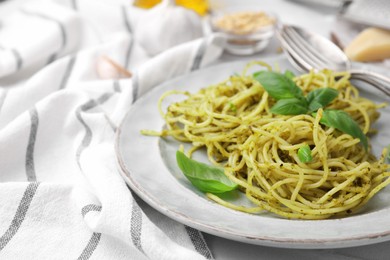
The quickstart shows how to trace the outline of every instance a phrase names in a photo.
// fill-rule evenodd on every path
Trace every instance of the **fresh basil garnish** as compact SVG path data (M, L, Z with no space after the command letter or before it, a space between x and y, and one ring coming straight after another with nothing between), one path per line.
M237 107L234 103L230 102L229 103L229 108L232 112L236 112L237 111Z
M298 152L298 156L299 160L303 163L311 162L313 158L312 157L311 150L309 146L310 145L306 145L300 148L299 148Z
M183 152L177 151L176 156L177 163L179 167L191 183L197 188L203 192L216 193L222 193L236 189L239 186L233 182L224 174L224 169L217 167L208 165L194 160L187 157Z
M292 80L295 78L295 74L291 71L290 70L286 70L284 74L284 75Z
M311 112L317 111L320 108L322 108L326 106L332 102L338 95L338 91L336 89L330 88L319 88L309 92L306 98L309 105L308 109Z
M275 114L288 115L306 114L310 112L316 112L319 108L324 108L328 105L338 96L338 92L336 89L328 88L321 88L313 90L305 97L302 90L298 87L292 79L295 75L291 72L287 71L283 74L270 71L260 71L253 74L254 79L260 82L260 83L268 93L272 97L277 101L270 111ZM366 151L368 148L368 143L367 138L362 131L359 126L346 112L339 110L324 110L321 123L329 127L333 127L356 138L359 138Z
M287 71L283 74L267 71L261 71L254 73L253 77L262 84L262 85L269 94L272 97L278 101L275 105L277 108L272 107L272 112L276 114L290 115L303 114L316 111L320 108L323 108L332 102L337 97L338 93L337 89L327 88L322 88L313 90L305 97L302 90L298 87L292 79L294 75L291 71ZM295 107L290 110L290 113L287 108L289 107ZM283 100L290 100L281 102Z
M292 115L305 114L309 111L308 110L306 102L301 102L303 101L296 98L291 98L287 99L282 99L278 100L274 106L272 107L270 111L275 114L286 115Z
M262 86L263 86L270 96L277 100L295 98L299 99L304 100L303 90L297 86L293 80L286 76L282 74L276 72L268 71L260 71L253 74L254 79L260 82Z
M359 138L362 144L367 151L368 147L368 142L367 138L358 124L353 118L351 118L349 114L342 110L338 110L328 109L329 110L324 110L320 122L321 123L329 127L332 127L350 135L355 138Z

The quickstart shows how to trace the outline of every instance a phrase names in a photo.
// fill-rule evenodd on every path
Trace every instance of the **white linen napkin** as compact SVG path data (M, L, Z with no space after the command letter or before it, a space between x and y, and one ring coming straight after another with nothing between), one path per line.
M16 78L22 70L34 66L41 69L25 82L17 82L14 87L0 87L0 259L214 259L200 231L171 220L145 205L126 185L119 172L114 149L115 131L125 114L136 99L163 81L205 66L218 58L222 51L223 41L213 36L194 40L177 46L155 57L149 57L131 34L131 17L136 17L138 10L122 3L105 3L85 0L48 2L41 4L34 3L5 18L0 29L0 75ZM133 78L102 79L97 73L96 63L103 54L133 73Z
M0 29L0 77L6 75L10 74L22 69L36 64L49 63L57 58L73 51L77 48L80 40L80 20L74 11L49 2L25 6L2 21L2 25Z

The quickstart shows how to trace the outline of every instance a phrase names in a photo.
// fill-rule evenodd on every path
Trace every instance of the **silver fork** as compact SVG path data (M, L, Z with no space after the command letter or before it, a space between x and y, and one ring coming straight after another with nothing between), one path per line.
M347 71L351 74L351 79L360 80L369 84L386 94L388 96L390 96L390 79L380 74L373 72L354 69L351 69L351 64L345 53L329 40L320 35L311 33L295 26L285 25L278 30L278 36L290 62L300 71L319 70L327 68L337 71Z

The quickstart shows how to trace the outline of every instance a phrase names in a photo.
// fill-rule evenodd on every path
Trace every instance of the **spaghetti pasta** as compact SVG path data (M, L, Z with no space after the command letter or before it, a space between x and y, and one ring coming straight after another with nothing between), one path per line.
M362 146L358 139L331 127L327 127L320 123L323 111L319 109L314 117L310 114L288 115L277 115L269 112L276 100L272 99L260 83L247 73L247 69L254 64L248 64L241 75L233 75L224 82L201 89L198 93L192 94L175 90L167 92L160 98L159 105L160 112L166 123L167 129L157 132L146 131L142 133L163 136L171 136L180 141L192 143L192 148L187 152L189 156L202 147L206 147L208 158L213 164L222 166L227 177L239 185L240 189L255 206L250 208L234 205L213 194L207 194L208 198L227 207L250 213L266 210L286 218L301 219L323 219L335 216L340 217L355 212L368 202L376 193L390 183L389 165L385 163L386 148L383 152L379 160ZM359 91L349 82L349 74L324 70L319 72L312 72L293 78L294 81L306 94L315 89L326 87L337 89L339 93L337 97L327 108L345 111L357 122L365 134L373 132L372 125L379 117L378 109L386 104L376 104L369 100L359 96ZM170 104L166 112L162 108L162 102L168 95L181 94L187 96L186 100ZM312 153L312 161L303 163L299 158L298 153L300 148L308 145ZM270 69L268 65L260 63Z

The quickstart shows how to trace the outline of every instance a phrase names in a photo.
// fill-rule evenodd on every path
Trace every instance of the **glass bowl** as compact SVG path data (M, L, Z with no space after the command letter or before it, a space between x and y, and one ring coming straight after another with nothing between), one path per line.
M255 10L235 8L214 11L206 18L209 33L222 33L226 39L226 44L225 48L228 53L239 55L251 55L265 49L274 35L278 24L278 17L273 13L261 10Z

